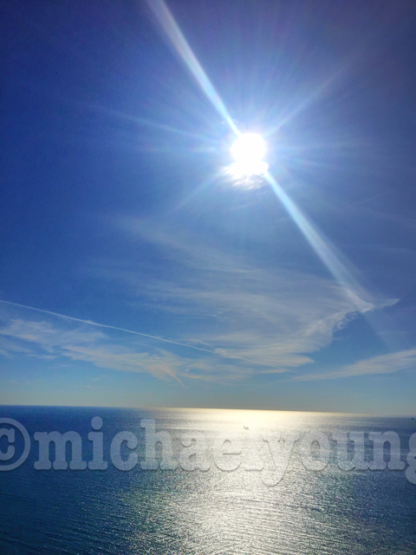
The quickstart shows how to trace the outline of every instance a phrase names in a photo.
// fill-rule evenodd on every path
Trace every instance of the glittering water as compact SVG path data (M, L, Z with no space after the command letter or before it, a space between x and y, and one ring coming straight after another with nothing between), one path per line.
M175 458L184 447L178 442L185 432L204 431L209 453L216 436L237 433L246 442L250 429L290 431L302 434L316 429L328 434L334 429L350 431L396 431L402 439L404 460L410 435L416 431L416 422L410 419L376 419L317 414L239 411L146 411L88 408L0 407L0 417L14 418L24 425L32 438L31 454L23 466L11 472L0 472L0 551L1 555L68 554L161 554L198 554L367 555L414 555L416 551L416 487L407 481L403 471L344 472L339 469L332 448L329 465L321 472L306 470L302 463L299 445L295 444L288 468L281 482L271 488L264 484L265 473L245 470L244 465L257 455L248 448L239 469L227 472L218 469L211 458L209 471L142 471L140 465L128 472L119 471L110 463L107 471L35 471L33 464L38 457L37 443L32 440L36 431L77 431L83 438L84 460L91 460L91 442L87 440L92 416L100 416L104 422L104 459L110 461L110 443L116 433L126 430L135 433L140 441L137 451L141 461L143 454L141 418L155 418L157 429L172 433ZM264 458L267 472L271 462ZM5 451L6 444L0 442L0 449ZM130 454L123 448L123 458ZM16 436L16 452L20 444Z

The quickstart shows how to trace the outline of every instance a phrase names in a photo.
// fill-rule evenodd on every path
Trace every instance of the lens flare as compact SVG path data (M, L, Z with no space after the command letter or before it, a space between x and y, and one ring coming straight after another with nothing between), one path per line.
M169 9L164 0L147 0L148 5L156 17L178 54L201 88L218 112L234 133L238 135L238 130L222 100L191 48Z
M146 0L179 55L203 91L237 138L231 147L231 154L236 162L227 168L226 173L232 177L235 183L246 187L253 188L260 182L268 182L274 192L318 256L344 290L358 311L364 313L370 310L374 306L372 298L348 269L347 264L342 261L342 257L335 248L302 213L295 203L270 173L268 164L264 160L267 153L267 145L263 138L256 133L241 133L236 126L223 102L185 38L164 0ZM288 120L313 100L314 94L306 102L301 104L298 109L288 115ZM330 80L314 93L317 97L331 82Z

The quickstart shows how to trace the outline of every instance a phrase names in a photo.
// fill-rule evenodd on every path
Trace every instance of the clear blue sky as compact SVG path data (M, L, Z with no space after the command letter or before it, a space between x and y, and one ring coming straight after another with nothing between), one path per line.
M172 406L347 411L383 414L414 414L416 410L416 36L416 3L396 1L379 2L202 0L168 1L169 9L238 129L261 132L268 142L270 173L306 219L301 221L284 206L266 179L252 184L236 182L227 174L233 133L177 52L146 1L18 1L3 1L0 7L1 60L0 317L0 403L113 406Z

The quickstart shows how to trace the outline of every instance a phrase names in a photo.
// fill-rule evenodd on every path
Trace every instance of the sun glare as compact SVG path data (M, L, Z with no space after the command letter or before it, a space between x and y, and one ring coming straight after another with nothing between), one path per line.
M248 177L256 175L264 175L268 168L267 164L264 160L267 150L267 146L263 138L258 133L246 133L239 136L232 146L231 149L231 153L235 161L233 168L234 173Z

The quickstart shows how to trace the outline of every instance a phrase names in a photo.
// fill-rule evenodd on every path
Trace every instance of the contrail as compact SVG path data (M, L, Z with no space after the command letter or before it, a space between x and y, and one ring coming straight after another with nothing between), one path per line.
M221 358L241 360L250 363L269 367L271 365L266 363L243 358L245 357L232 356L224 355L219 353L215 350L207 349L160 337L119 327L104 324L69 316L59 313L8 301L0 300L0 303L30 310L40 313L46 314L60 318L101 328L109 329L123 332L143 337L174 345L196 350L214 355Z

